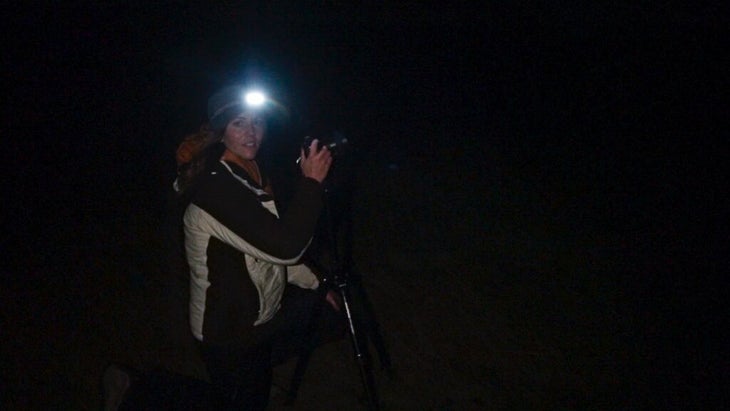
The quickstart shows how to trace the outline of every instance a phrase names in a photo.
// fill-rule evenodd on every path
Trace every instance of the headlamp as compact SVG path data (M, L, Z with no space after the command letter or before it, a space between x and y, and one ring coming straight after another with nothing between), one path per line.
M267 101L266 95L262 92L257 90L247 91L244 95L244 101L247 106L253 108L259 108L264 105Z

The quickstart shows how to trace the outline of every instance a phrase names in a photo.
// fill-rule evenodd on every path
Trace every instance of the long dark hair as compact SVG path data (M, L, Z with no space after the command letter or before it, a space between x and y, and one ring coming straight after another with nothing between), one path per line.
M177 175L177 191L179 196L189 199L194 191L198 181L203 174L211 168L214 164L220 160L225 150L225 146L222 142L224 131L222 130L217 131L211 130L209 126L205 125L200 129L201 137L204 141L201 148L192 156L191 160L178 166Z

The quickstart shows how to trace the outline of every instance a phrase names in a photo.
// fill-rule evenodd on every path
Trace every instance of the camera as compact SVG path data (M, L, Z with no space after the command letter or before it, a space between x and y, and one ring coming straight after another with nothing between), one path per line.
M331 139L326 139L318 138L318 150L326 146L334 158L336 157L344 150L348 143L348 139L338 132L333 132ZM303 139L302 146L305 156L309 156L310 147L315 137L307 136ZM296 161L299 162L300 158Z

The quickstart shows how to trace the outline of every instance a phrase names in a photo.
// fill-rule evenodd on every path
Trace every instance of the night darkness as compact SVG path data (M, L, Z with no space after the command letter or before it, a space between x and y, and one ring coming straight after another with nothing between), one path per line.
M377 376L384 409L706 409L727 407L730 361L720 331L727 328L727 201L727 92L727 10L719 2L671 3L637 2L523 2L476 5L355 5L338 1L223 2L215 6L177 3L134 7L115 2L73 6L4 7L6 19L4 133L5 194L2 334L2 409L98 409L100 372L113 360L143 370L158 368L195 375L189 355L175 348L173 284L166 274L164 230L178 142L204 122L207 97L220 86L252 77L264 81L289 110L273 123L261 159L279 188L278 196L285 207L299 145L305 135L341 132L351 141L351 151L339 159L354 270L363 276L394 360L397 377ZM301 394L302 408L358 409L358 379L346 344L324 347Z

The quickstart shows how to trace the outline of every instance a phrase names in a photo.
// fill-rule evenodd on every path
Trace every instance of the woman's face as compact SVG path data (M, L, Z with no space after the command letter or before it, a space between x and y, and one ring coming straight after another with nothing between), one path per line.
M227 149L242 159L247 160L254 160L262 142L266 127L265 120L261 115L251 112L244 112L230 121L226 127L222 141Z

